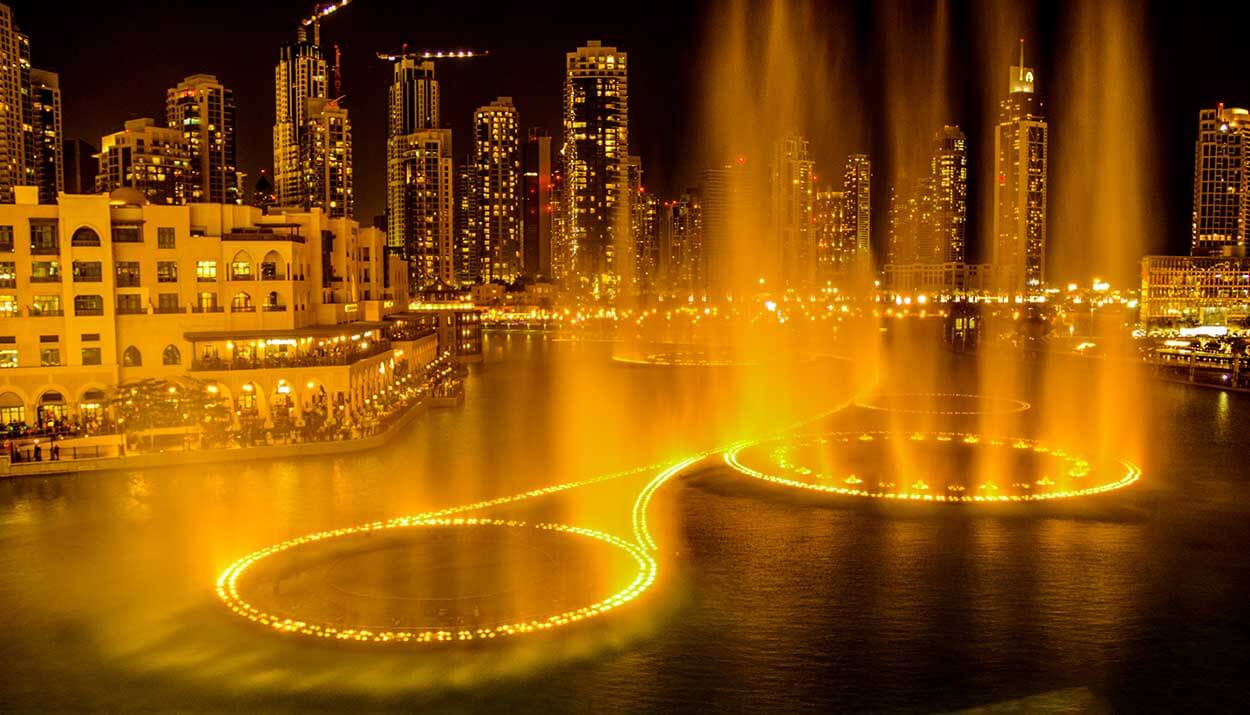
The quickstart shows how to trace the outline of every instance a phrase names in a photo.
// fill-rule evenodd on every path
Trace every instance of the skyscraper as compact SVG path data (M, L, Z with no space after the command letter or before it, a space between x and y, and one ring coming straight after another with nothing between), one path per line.
M64 172L61 93L59 86L59 76L53 72L36 69L30 69L31 109L29 128L34 144L33 150L35 175L34 180L39 189L39 203L56 203L58 193L64 191Z
M626 238L624 225L628 220L626 158L629 152L628 133L628 87L627 54L590 40L585 46L566 54L566 74L563 97L563 144L565 229L570 246L577 288L601 297L613 297L619 280L619 268L615 263L618 239Z
M233 92L225 87L212 74L197 74L188 77L174 87L167 90L166 107L167 126L182 131L192 154L189 181L188 201L212 203L241 203L241 191L238 182L235 142L235 108Z
M99 171L96 182L96 192L108 192L118 188L127 187L138 189L153 204L186 204L189 191L191 154L182 131L159 126L150 117L126 121L124 130L102 137L100 152L97 156Z
M746 157L739 157L735 162L720 168L708 169L703 172L700 190L702 226L701 256L704 280L709 291L718 297L755 289L762 278L758 237L766 227L759 226L757 198L762 192L756 188L757 178L747 163Z
M276 105L273 135L273 181L278 204L291 207L304 206L307 202L308 175L310 168L301 164L303 140L310 114L308 106L309 99L327 99L327 65L320 47L318 25L313 23L313 40L309 41L307 28L299 28L296 42L282 47L275 71L275 85Z
M780 285L791 288L807 288L814 284L817 268L815 235L813 230L814 188L813 179L814 163L809 157L807 140L797 135L783 138L775 147L772 168L772 222L777 241L776 263L779 269L776 276Z
M1048 125L1042 113L1042 103L1035 92L1034 69L1024 66L1022 39L1020 64L1009 68L1008 96L1000 103L1000 116L995 132L995 161L993 243L993 279L998 290L1012 292L1037 291L1044 285L1047 220Z
M843 196L845 203L843 211L844 229L846 233L844 245L848 250L853 250L852 261L866 261L870 256L871 214L871 162L866 154L853 154L848 156L844 169L843 182Z
M644 188L641 156L631 155L626 158L629 202L629 232L630 238L629 253L632 263L629 273L630 284L629 291L635 295L651 295L658 289L659 251L659 206L657 197Z
M929 179L901 176L891 188L889 212L889 233L886 251L886 265L897 266L932 262L921 259L923 255L933 256L933 250L929 238L932 232L928 230L928 211Z
M475 282L514 281L520 274L521 229L520 222L521 159L519 118L511 97L499 97L492 103L479 107L473 114L474 148L473 152L475 208L478 217L476 229L482 258L481 273Z
M844 223L845 195L843 191L837 191L830 188L822 188L815 192L813 206L813 228L815 244L816 270L817 282L823 283L837 277L848 268L848 263L854 259L855 252L853 246L848 251L844 245L845 228Z
M1215 109L1200 109L1198 138L1195 143L1195 154L1191 235L1191 255L1217 255L1227 247L1243 247L1247 244L1250 179L1250 111L1238 108L1226 108L1221 102Z
M300 144L300 164L304 173L303 208L320 208L331 218L352 217L354 207L354 194L352 164L352 144L351 125L347 109L339 105L338 100L311 98L306 101L307 116L301 131Z
M455 167L454 182L454 219L453 236L454 270L455 282L460 285L472 285L478 282L481 271L480 243L478 239L479 232L477 225L478 216L474 187L477 183L475 174L476 168L472 151Z
M552 276L552 226L553 218L551 137L546 131L538 128L530 128L527 138L522 148L522 258L523 274L530 278L541 277L550 280Z
M439 86L435 76L433 62L402 55L393 62L389 96L387 162L387 243L401 252L408 260L411 287L418 288L440 283L452 284L460 272L462 278L474 270L462 255L453 256L454 214L453 199L452 133L450 129L441 129Z
M675 292L679 297L692 295L705 289L703 247L703 217L698 192L690 189L674 200L663 202L660 223L660 272L663 276L666 289Z
M947 125L935 134L933 155L931 159L928 189L929 195L932 238L930 242L932 253L919 256L921 263L965 263L966 252L967 196L968 161L966 137L958 126Z

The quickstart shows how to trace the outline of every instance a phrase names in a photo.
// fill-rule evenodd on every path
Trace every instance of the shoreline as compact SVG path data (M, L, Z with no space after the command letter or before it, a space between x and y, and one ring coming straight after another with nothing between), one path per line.
M283 459L353 453L383 446L399 432L408 426L427 408L440 404L428 399L412 405L383 431L374 435L347 440L259 446L225 449L175 451L75 460L9 463L7 459L0 459L0 479L73 475L91 472L142 469L190 465L215 464L257 460Z

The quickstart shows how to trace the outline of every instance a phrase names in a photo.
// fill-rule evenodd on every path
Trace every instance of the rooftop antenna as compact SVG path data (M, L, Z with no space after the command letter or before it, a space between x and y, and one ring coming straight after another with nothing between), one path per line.
M1023 82L1024 78L1024 46L1025 40L1022 36L1019 41L1020 43L1020 48L1019 77L1019 81Z

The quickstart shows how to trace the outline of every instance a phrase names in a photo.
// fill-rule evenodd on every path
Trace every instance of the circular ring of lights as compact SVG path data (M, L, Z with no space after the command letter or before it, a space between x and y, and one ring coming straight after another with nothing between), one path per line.
M648 552L633 542L600 531L560 524L466 517L448 518L403 517L359 526L330 530L291 539L244 556L225 570L218 578L216 593L234 613L276 631L341 641L413 644L472 641L537 633L572 624L603 614L635 599L655 582L657 563ZM527 528L559 532L591 539L621 549L636 561L639 570L632 581L622 589L594 603L539 619L472 629L421 628L371 629L343 628L267 612L248 602L239 591L239 580L248 569L265 559L281 552L322 541L382 530L431 527L440 528Z
M919 480L910 491L891 491L889 487L879 484L876 489L866 486L852 474L840 484L811 482L781 474L768 474L743 464L740 457L743 450L772 443L783 449L805 446L819 442L884 441L890 438L889 432L836 432L807 437L805 441L780 439L739 443L724 453L724 461L735 470L747 476L780 485L840 496L885 500L955 504L1012 503L1059 500L1108 492L1131 485L1139 479L1142 470L1135 464L1124 459L1120 462L1125 471L1118 479L1083 488L1058 491L1008 495L989 492L978 494L966 494L961 491L943 494L928 493L928 485ZM974 434L942 432L911 433L911 440L934 440L944 442L984 443L994 446L1005 446L1047 454L1060 458L1077 471L1072 476L1083 477L1089 473L1089 462L1036 441L1016 438L1006 440L986 439ZM783 455L779 462L780 471L787 471L806 476L812 474L812 470L786 463Z
M644 357L613 356L613 361L626 364L665 367L751 367L757 365L754 361L711 357L704 351L675 351L671 352L649 354Z
M888 393L876 396L878 400L906 399L917 400L976 400L999 404L1001 407L982 410L961 410L913 409L885 406L868 402L855 402L856 406L876 411L899 414L959 416L1016 414L1031 409L1031 404L1025 401L1009 398L957 393Z

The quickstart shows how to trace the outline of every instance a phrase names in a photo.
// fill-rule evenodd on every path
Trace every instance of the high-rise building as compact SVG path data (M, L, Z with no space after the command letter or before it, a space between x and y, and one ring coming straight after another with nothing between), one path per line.
M643 169L640 155L629 155L626 160L630 218L629 223L630 243L628 247L632 262L629 291L636 295L651 295L659 288L658 274L660 261L659 230L659 204L656 196L646 190L643 181Z
M556 160L552 165L550 200L552 209L551 232L551 281L557 283L566 284L572 281L573 271L573 248L568 229L568 214L565 208L565 189L562 163Z
M933 155L930 162L929 193L932 237L930 241L932 252L919 256L921 263L964 263L966 258L967 191L968 166L967 139L958 126L947 125L935 134Z
M587 45L566 54L566 75L564 89L563 144L565 229L570 246L577 288L597 296L610 298L616 294L620 268L615 264L618 240L625 238L628 211L626 161L629 152L628 131L628 88L627 53L591 40Z
M168 89L166 99L166 120L170 128L182 131L192 154L189 181L188 201L212 203L241 203L241 188L238 184L238 175L235 142L235 106L233 92L225 87L212 74L195 74L187 77L174 87Z
M1191 236L1191 255L1219 255L1227 247L1245 247L1249 231L1247 221L1250 216L1250 156L1250 111L1238 108L1226 108L1221 102L1215 109L1200 109L1198 138L1195 144L1195 155Z
M479 107L473 114L474 149L473 147L475 209L477 213L476 229L482 261L476 282L484 283L493 281L514 282L520 273L521 228L520 224L521 158L520 131L518 113L510 97L499 97L492 103Z
M270 207L276 204L276 196L273 184L265 170L261 170L259 176L253 189L250 205L260 208L263 212L267 214Z
M927 254L931 258L934 252L930 238L932 234L929 225L929 179L901 176L891 188L889 216L890 224L886 255L886 264L896 266L933 262L921 259Z
M843 183L843 194L845 203L843 213L846 236L844 245L854 250L853 260L866 261L870 257L871 216L871 164L868 156L863 154L851 154L847 159L844 170Z
M668 289L680 296L688 296L706 289L703 253L703 219L699 196L697 190L689 189L675 200L663 202L660 223L660 271Z
M1012 292L1036 291L1042 289L1045 278L1048 190L1047 172L1048 160L1048 124L1042 112L1042 103L1035 91L1035 72L1024 64L1022 40L1020 64L1009 68L1008 96L1001 102L999 119L995 132L995 161L993 243L992 269L997 290Z
M435 77L433 63L405 56L394 60L389 94L387 162L387 242L407 258L413 289L427 287L438 283L451 284L474 270L469 257L454 247L453 237L456 233L453 184L452 131L441 127L439 85ZM463 250L465 236L455 236Z
M853 244L849 249L844 245L845 235L844 217L845 201L845 192L823 187L815 192L813 207L813 227L815 243L816 273L817 281L823 283L840 275L847 269L855 254Z
M304 136L309 118L316 115L309 111L308 103L310 99L327 99L327 64L319 44L318 23L313 23L313 38L309 40L307 28L300 28L295 42L283 47L275 71L275 88L276 104L273 134L273 181L279 206L300 207L310 204L308 194L310 168L300 163L307 145Z
M0 203L12 203L15 199L14 188L18 186L37 186L40 203L55 202L57 192L63 188L60 111L61 102L58 78L55 73L32 69L30 40L16 26L9 6L0 3Z
M149 202L156 204L186 204L188 199L191 153L182 131L159 126L150 117L126 121L124 130L102 137L100 152L97 156L99 167L96 183L96 192L109 192L122 187L134 188L142 192Z
M96 158L97 151L92 145L81 139L68 139L63 142L63 152L65 192L73 194L94 193L96 179L99 172L98 162Z
M476 201L474 187L477 183L474 158L471 151L455 169L454 182L454 217L453 242L455 282L460 285L472 285L478 282L481 271L480 243L478 237Z
M305 177L304 198L302 204L303 209L320 208L331 218L352 217L354 208L351 125L347 109L338 104L337 100L312 98L306 104L308 115L303 126L300 143L300 161Z
M59 76L53 72L31 68L30 72L31 110L28 131L34 139L34 180L39 189L39 202L47 204L55 203L60 192L64 191L64 172L61 92L59 86Z
M552 276L552 226L553 218L551 137L545 130L531 127L522 149L522 270L524 275L530 278L541 277L550 280Z
M747 251L749 242L757 240L759 227L757 220L757 198L756 178L747 163L746 157L739 157L737 161L720 168L708 169L703 172L700 190L702 226L701 258L703 265L703 274L708 290L718 297L745 291L758 286L765 277L760 274L760 266Z
M789 136L778 142L774 150L771 187L773 228L777 238L776 277L781 286L792 288L809 288L815 283L817 265L815 234L813 230L814 188L814 163L809 157L807 140L798 136Z

